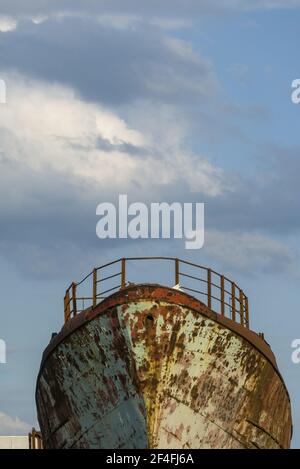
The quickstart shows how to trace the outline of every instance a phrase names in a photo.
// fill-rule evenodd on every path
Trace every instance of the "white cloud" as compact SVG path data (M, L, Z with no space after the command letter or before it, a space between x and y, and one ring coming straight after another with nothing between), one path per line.
M96 17L96 19L101 26L105 26L123 30L129 29L133 27L138 23L142 22L142 18L136 15L110 15L106 14L108 15L100 15Z
M30 80L14 76L7 76L6 81L9 91L8 104L1 109L0 122L2 157L0 153L0 162L2 174L9 165L16 164L17 171L21 171L24 165L34 171L46 172L49 168L62 174L72 175L79 180L84 180L97 185L101 184L101 189L130 190L139 179L144 188L150 188L155 180L160 185L174 184L178 181L182 181L193 191L201 192L210 196L217 196L225 190L224 176L221 170L215 167L205 159L184 149L182 142L183 136L181 127L156 111L154 128L161 128L161 138L157 141L157 134L139 127L139 130L131 127L115 113L99 105L82 101L71 89ZM106 142L102 146L98 142Z
M31 430L31 426L27 423L21 420L17 417L14 418L1 411L0 412L0 435L11 436L26 435Z
M225 266L228 269L233 269L249 273L265 272L280 273L292 267L295 258L295 254L291 248L279 241L259 233L251 232L223 232L215 230L211 230L206 233L205 240L205 251L211 258Z
M46 20L47 22L48 16L46 15L37 15L31 18L31 19L34 24L38 25L44 23Z
M16 29L17 27L18 22L15 18L7 16L0 16L0 33L4 33L12 31Z
M177 38L166 36L165 37L165 43L171 51L176 53L176 54L182 58L187 59L192 62L200 62L200 58L199 57L193 49L192 44L191 44L186 41Z
M174 17L175 18L167 18L153 17L150 23L162 29L167 30L185 29L186 28L192 26L192 21L190 20L178 18Z
M79 0L70 7L70 3L62 0L56 2L52 0L44 1L42 6L40 0L33 0L27 4L20 5L19 0L2 0L2 10L7 14L0 17L0 32L11 31L17 28L19 20L30 19L36 24L40 24L49 19L59 20L63 18L83 18L96 19L102 25L118 29L129 29L140 23L148 23L165 30L181 29L191 26L199 15L212 14L219 15L225 12L261 11L279 9L296 9L300 7L300 0L221 0L204 0L200 1L196 0L172 0L172 7L166 2L155 0L146 4L138 0L112 0L108 3L100 0L91 3L87 9L85 0ZM160 16L156 15L159 10Z

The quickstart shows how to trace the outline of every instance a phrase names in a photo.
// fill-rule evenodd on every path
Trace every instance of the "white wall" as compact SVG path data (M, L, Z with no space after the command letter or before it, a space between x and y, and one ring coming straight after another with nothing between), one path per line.
M28 436L0 436L0 449L29 449L29 445Z

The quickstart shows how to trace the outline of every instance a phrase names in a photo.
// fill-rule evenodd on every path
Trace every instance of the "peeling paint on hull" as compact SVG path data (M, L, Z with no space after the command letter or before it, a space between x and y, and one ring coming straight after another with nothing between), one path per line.
M289 448L291 436L291 413L289 397L270 348L258 335L211 311L203 304L185 293L156 285L139 285L130 287L112 295L97 306L82 313L67 323L45 351L38 379L36 395L39 421L45 448Z

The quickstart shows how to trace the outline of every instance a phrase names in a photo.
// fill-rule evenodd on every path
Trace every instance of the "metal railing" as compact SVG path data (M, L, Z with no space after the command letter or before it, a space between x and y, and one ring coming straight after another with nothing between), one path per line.
M234 321L239 323L249 329L249 315L248 298L235 282L209 268L176 258L166 257L131 257L129 258L122 258L93 269L84 279L77 283L73 282L66 291L64 299L64 317L66 322L80 312L90 307L93 308L102 300L114 292L127 287L127 266L129 262L136 261L168 261L173 263L173 275L174 287L192 294L195 297L204 303L211 310L223 316L228 317ZM88 288L88 292L87 296L78 292L83 286ZM111 283L117 281L116 285ZM113 270L117 267L117 271Z
M29 449L43 449L43 445L41 433L33 428L32 427L32 431L28 434L29 442Z

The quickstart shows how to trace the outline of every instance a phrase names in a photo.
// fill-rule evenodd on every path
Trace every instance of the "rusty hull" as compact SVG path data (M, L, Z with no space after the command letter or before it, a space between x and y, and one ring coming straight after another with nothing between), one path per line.
M92 309L86 310L67 323L45 350L37 383L36 399L40 426L45 448L289 448L292 428L289 395L277 368L274 356L269 346L261 337L232 321L212 312L203 304L186 293L157 285L135 285L117 292Z

